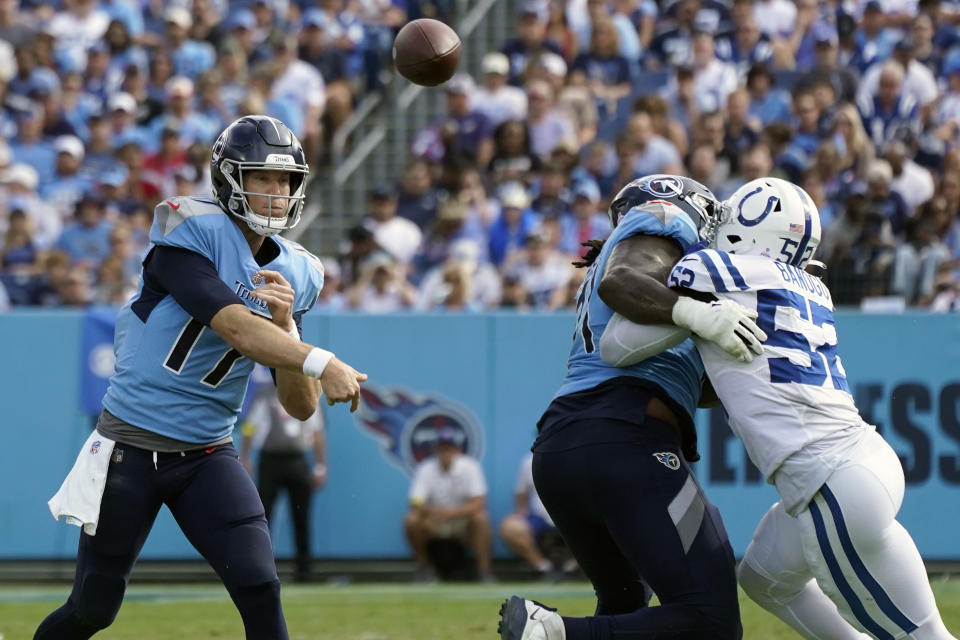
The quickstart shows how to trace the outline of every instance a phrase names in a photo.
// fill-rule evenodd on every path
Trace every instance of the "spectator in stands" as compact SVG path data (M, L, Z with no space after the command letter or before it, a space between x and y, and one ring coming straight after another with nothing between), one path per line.
M163 12L166 23L165 36L165 44L170 52L175 74L196 80L200 74L214 66L216 58L215 52L210 43L190 39L190 31L193 25L193 20L189 11L185 8L178 6L171 6Z
M427 162L418 158L413 158L407 164L402 173L397 206L397 215L411 220L422 229L426 229L436 216L437 194L433 187L430 168Z
M78 265L74 264L63 277L53 282L57 302L57 306L68 307L88 307L94 300L94 294L91 284L92 279L90 266L85 264Z
M521 87L527 83L530 64L544 53L551 52L558 55L563 55L559 44L547 38L546 32L548 16L546 6L537 0L525 0L521 5L517 27L518 37L507 41L501 50L508 58L510 63L510 83Z
M848 67L840 65L839 58L839 41L835 25L825 22L817 22L814 26L812 31L814 43L814 59L812 67L798 78L796 85L799 90L809 90L815 82L826 79L833 87L838 100L842 102L853 102L856 98L858 79L856 73Z
M436 218L426 230L420 249L414 259L415 271L414 275L415 281L436 266L448 259L453 245L457 240L468 239L480 245L486 242L486 236L478 218L469 218L469 209L459 193L445 198L438 202Z
M764 64L754 64L747 75L746 87L750 95L750 102L749 113L758 119L761 125L765 126L773 122L784 122L789 120L790 114L790 102L784 91L774 88L774 77L768 66Z
M543 166L540 176L537 192L531 203L531 209L543 219L548 218L559 218L570 213L572 198L569 189L569 175L558 162L548 162ZM590 177L585 177L584 180L590 180Z
M832 25L826 20L818 20L819 9L817 0L796 0L796 19L795 28L782 40L778 39L777 50L777 62L782 63L788 60L791 64L785 65L781 64L777 66L803 71L809 70L814 62L817 33L817 28L822 24Z
M122 261L118 258L113 256L107 256L96 269L96 283L93 288L91 302L99 305L122 306L136 293L136 285L125 278Z
M628 60L620 51L617 28L612 20L605 15L593 19L589 49L577 56L570 67L569 84L576 86L587 86L599 106L601 116L615 114L617 110L617 102L630 94L631 69ZM605 0L589 0L589 2L598 2L602 4Z
M865 91L863 86L857 103L867 132L875 146L880 147L886 142L897 137L915 135L919 130L920 124L918 107L914 97L902 93L904 78L903 66L895 60L889 60L880 65L876 92Z
M837 108L834 116L833 127L830 136L839 155L841 178L846 184L864 180L867 168L875 157L875 150L856 109L852 104L844 103Z
M789 0L755 0L753 8L753 14L757 23L767 36L779 38L788 38L794 31L797 25L797 6Z
M896 40L896 35L885 27L886 19L882 5L879 0L869 0L864 6L861 20L855 34L856 53L849 62L861 75L876 62L881 62L889 58Z
M494 146L492 137L493 127L488 117L482 112L472 107L474 84L472 79L467 73L459 73L444 85L447 104L447 115L437 125L440 131L445 151L444 160L463 159L480 166L488 166L493 156Z
M45 183L50 180L54 173L56 160L56 152L51 144L43 138L43 109L35 103L30 103L26 108L17 114L18 133L10 145L14 162L26 164L33 168L36 172L40 182Z
M867 197L871 211L883 216L890 224L893 233L898 236L903 232L906 221L910 213L906 204L900 194L891 190L893 175L890 164L883 159L873 160L867 171Z
M769 148L774 159L774 176L784 178L794 182L800 181L809 164L809 159L802 153L798 147L792 144L794 132L788 124L781 122L774 122L764 127L761 133L761 141Z
M373 232L374 239L381 248L388 253L403 267L410 264L422 241L422 231L416 224L405 218L396 215L397 201L395 192L385 187L375 187L369 194L368 216L364 225Z
M906 221L904 231L906 240L897 247L894 261L891 288L891 294L902 296L908 305L927 306L932 302L935 292L936 275L940 267L949 257L948 249L938 242L933 221L927 216L919 215Z
M65 227L57 244L58 248L66 252L72 261L85 263L92 267L96 267L110 253L109 238L111 226L105 219L105 214L102 201L96 196L87 194L75 204L74 221Z
M649 114L642 112L633 113L627 123L626 132L628 146L634 155L632 174L645 175L655 173L682 173L681 160L675 146L664 138L654 133L652 122Z
M527 85L528 109L528 117L527 124L530 137L531 151L542 160L548 159L553 150L564 140L578 140L577 133L572 119L566 112L556 108L554 92L548 84L541 80L533 80Z
M693 83L694 98L697 109L700 113L721 110L725 106L728 95L735 90L738 84L736 68L732 64L719 60L716 56L714 38L711 32L702 30L695 32L693 40L693 68L694 76Z
M489 174L493 184L499 184L504 182L525 180L529 174L537 172L540 168L541 162L540 158L532 152L529 131L525 121L510 120L503 123L496 128L493 135L494 145L494 154L489 166Z
M700 8L700 0L678 0L674 4L675 9L673 24L655 37L651 43L649 50L643 59L644 66L648 69L655 70L663 68L676 68L693 65L692 44L693 34L697 13Z
M735 23L734 33L716 40L716 56L720 60L733 65L739 76L745 76L752 67L759 63L767 64L772 62L774 49L769 37L761 31L753 14L746 13L741 21ZM801 0L809 2L813 0Z
M514 489L514 510L503 519L500 528L500 535L506 545L544 578L561 569L571 570L576 567L575 561L556 568L544 552L550 550L544 544L548 542L555 542L559 537L559 533L536 492L532 475L532 454L527 454L522 461L517 473Z
M932 109L932 105L938 95L937 83L932 72L923 64L914 58L914 46L910 38L903 38L894 46L893 54L890 60L898 63L903 73L901 85L902 95L906 98L910 98L918 107L920 113L924 118ZM863 76L860 83L858 100L865 101L878 92L878 86L881 74L885 73L886 65L874 65Z
M34 240L32 225L26 208L28 204L24 198L13 197L6 207L6 220L0 220L6 224L2 245L0 249L0 271L10 275L31 276L38 272L40 253Z
M315 160L320 151L322 139L321 121L326 100L326 90L323 77L315 67L297 58L297 42L294 36L284 36L275 41L273 47L273 57L267 65L273 78L270 95L273 100L285 99L298 107L302 130L292 130L303 141L306 157L311 161Z
M906 144L899 140L894 140L887 143L882 150L882 156L891 166L893 178L889 188L902 198L906 204L909 216L914 214L922 205L934 196L934 180L929 170L919 165L909 156Z
M39 249L48 249L55 244L60 236L62 229L62 221L59 213L41 199L37 193L37 189L39 182L37 172L28 164L13 164L0 175L0 182L3 186L6 193L4 195L12 201L16 198L22 202L23 209L29 217L34 239Z
M479 579L484 582L494 581L491 571L491 544L490 523L486 507L487 484L479 462L464 454L456 432L447 426L437 430L433 456L420 463L414 471L409 494L411 506L404 520L405 534L414 554L415 568L414 581L430 580L436 575L430 564L428 550L432 539L456 539L474 551Z
M581 179L574 186L572 190L572 205L569 213L559 216L561 238L558 247L563 252L570 255L579 256L585 252L583 244L592 239L605 239L610 232L610 223L605 211L601 211L601 195L598 187L591 179Z
M573 268L568 258L551 247L545 234L539 229L534 229L525 238L522 251L515 251L505 262L502 269L506 273L514 273L523 284L530 297L532 305L540 309L550 309L551 302L555 297L555 292L565 287L571 276Z
M212 144L219 132L219 124L208 116L197 112L193 106L194 92L194 83L189 78L182 76L175 76L168 81L166 86L167 104L167 110L165 114L154 119L151 123L151 135L154 147L159 143L160 135L164 128L178 129L182 143L189 144L196 142L201 142Z
M921 63L936 76L940 72L945 52L934 41L934 24L929 14L920 12L913 20L910 30L910 38L913 45L913 56L915 60Z
M65 0L62 7L66 10L54 13L46 27L56 40L58 48L73 55L82 55L93 43L104 35L109 23L109 16L97 3L89 0Z
M522 248L527 237L537 225L538 221L536 214L529 208L530 198L525 188L520 183L512 182L501 186L499 197L501 208L501 215L491 226L488 232L489 236L489 253L491 262L499 268L516 252Z
M562 58L572 60L580 50L580 43L577 36L571 28L567 16L567 2L563 0L549 0L548 5L548 14L546 30L546 40L555 42L560 48Z
M40 191L41 198L48 204L56 209L62 218L66 218L73 212L75 204L79 201L83 194L92 189L93 184L91 180L80 172L84 156L84 146L80 139L71 135L64 135L56 138L53 145L57 155L54 175L43 186Z
M685 163L688 171L687 175L708 187L716 194L722 190L726 182L719 174L726 174L726 169L718 169L717 155L712 145L707 142L700 142L694 146Z
M346 293L350 308L370 313L389 313L411 308L416 302L416 291L406 280L403 268L389 254L381 251L372 254L361 266L359 277Z
M342 270L340 264L335 258L328 256L321 256L320 259L324 267L324 285L313 308L313 312L337 312L345 310L347 306L346 296L343 291L343 283Z
M567 85L568 75L568 67L566 62L563 57L555 53L548 51L539 56L537 60L533 61L527 75L528 79L528 83L534 80L542 80L548 83L555 95L560 95Z
M760 124L758 119L749 114L750 96L746 89L738 88L729 95L726 103L724 133L724 149L731 151L735 159L732 163L731 173L739 173L740 160L745 151L756 144L759 139Z
M523 90L507 83L510 65L509 60L502 52L488 52L482 59L481 68L483 75L483 84L475 90L472 97L472 103L476 111L486 116L494 128L502 123L509 120L525 120L527 116L527 97Z
M174 174L186 164L186 152L181 141L179 131L175 128L167 126L160 133L160 142L159 149L154 153L146 156L144 163L144 179L155 185L158 191L162 193L172 192L174 188Z

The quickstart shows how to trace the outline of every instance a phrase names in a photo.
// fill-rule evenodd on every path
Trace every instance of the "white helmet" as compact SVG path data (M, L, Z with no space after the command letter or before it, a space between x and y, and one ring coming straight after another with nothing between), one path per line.
M738 189L723 205L722 218L712 245L715 249L739 255L762 255L797 267L802 269L812 257L821 239L821 227L819 213L811 197L800 187L790 182L776 178L762 178L749 182Z

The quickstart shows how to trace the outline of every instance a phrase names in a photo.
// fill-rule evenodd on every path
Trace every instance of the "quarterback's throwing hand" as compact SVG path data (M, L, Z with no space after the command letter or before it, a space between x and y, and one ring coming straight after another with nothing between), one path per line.
M367 374L360 373L334 356L324 369L320 379L323 391L326 396L328 404L331 405L342 402L351 402L351 412L356 411L359 405L360 397L360 383L367 380Z
M688 329L705 339L715 343L728 354L745 363L751 362L755 355L761 355L763 351L762 343L768 336L756 325L757 312L741 306L730 300L724 300L707 303L688 298L681 297L674 306L672 314L675 324Z

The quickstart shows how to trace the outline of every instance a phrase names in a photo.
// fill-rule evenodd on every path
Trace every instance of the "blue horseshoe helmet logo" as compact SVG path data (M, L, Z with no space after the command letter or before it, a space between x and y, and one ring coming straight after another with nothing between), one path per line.
M743 226L748 227L755 226L761 222L773 211L775 206L779 203L779 198L775 196L769 196L765 207L761 214L756 218L751 220L744 217L743 211L743 207L746 201L753 196L759 194L763 189L758 186L755 190L750 192L743 197L740 202L737 209L738 213L737 219Z

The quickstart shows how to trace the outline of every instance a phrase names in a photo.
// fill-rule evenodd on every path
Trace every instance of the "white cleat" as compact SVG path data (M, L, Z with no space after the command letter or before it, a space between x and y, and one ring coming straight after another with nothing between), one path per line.
M556 609L547 607L535 601L523 599L517 596L512 596L500 607L500 614L501 620L498 626L498 630L501 640L566 640L565 627L561 616L556 613Z

